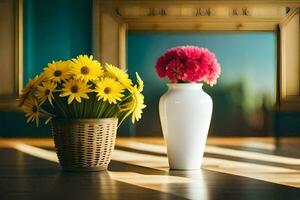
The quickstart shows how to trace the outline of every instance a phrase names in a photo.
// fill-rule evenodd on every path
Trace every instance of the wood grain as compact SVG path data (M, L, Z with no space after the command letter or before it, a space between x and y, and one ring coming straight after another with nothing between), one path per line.
M19 139L0 139L0 199L62 199L66 198L75 199L288 199L299 199L300 191L300 155L298 149L300 138L285 138L278 141L273 138L209 138L207 143L205 156L202 170L186 171L169 171L167 162L166 151L162 138L118 138L112 161L108 171L87 173L62 173L53 147L53 142L51 138L40 139L36 138L23 138Z

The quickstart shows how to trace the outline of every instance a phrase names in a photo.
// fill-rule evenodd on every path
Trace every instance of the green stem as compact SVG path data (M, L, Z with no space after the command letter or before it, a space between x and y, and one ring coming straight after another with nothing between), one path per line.
M81 118L83 118L82 111L83 109L82 104L83 100L82 98L81 103L77 102L75 103L77 103L77 107L79 111L78 113L78 117Z
M64 110L61 106L59 102L60 101L54 101L54 102L57 106L61 112L64 117L67 118L67 115Z
M121 127L120 126L123 122L130 114L130 112L127 112L119 122L117 128Z
M78 118L77 112L76 103L74 100L72 103L72 105L74 109L74 117L77 118Z
M66 113L67 113L68 117L71 115L71 111L69 109L69 105L66 97L63 97L59 98L59 101L63 108Z
M89 100L83 99L82 102L81 110L82 112L82 117L85 118L86 118L86 108L87 104L86 106L87 102L85 102Z
M106 109L107 105L107 101L104 102L104 100L101 104L100 110L97 115L97 118L103 118L103 116L102 116L104 112Z
M111 117L111 112L113 111L114 107L114 105L113 104L109 104L108 108L106 109L103 115L107 118Z
M121 99L123 100L119 102L118 105L119 105L128 99L133 95L131 94L129 95L123 99Z
M101 106L102 108L102 103L98 101L96 101L95 106L96 110L95 108L95 118L99 117L98 116L98 112L99 113Z
M77 116L78 118L82 118L81 114L81 110L80 107L81 103L77 102L76 102Z
M91 117L94 118L95 118L97 113L96 114L97 108L96 110L97 103L96 94L95 93L91 93L93 94L91 95L93 99L92 103L91 112Z

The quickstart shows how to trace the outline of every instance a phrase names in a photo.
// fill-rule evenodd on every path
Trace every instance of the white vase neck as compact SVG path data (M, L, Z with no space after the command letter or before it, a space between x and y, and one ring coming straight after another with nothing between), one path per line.
M203 83L168 83L167 85L169 89L174 89L179 90L177 89L192 90L200 90L198 89L202 90Z

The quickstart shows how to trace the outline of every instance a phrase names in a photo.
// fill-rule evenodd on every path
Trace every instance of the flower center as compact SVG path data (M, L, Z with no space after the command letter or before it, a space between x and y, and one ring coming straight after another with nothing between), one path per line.
M39 110L38 109L37 106L33 106L32 108L32 112L35 113Z
M89 73L89 68L87 66L83 66L81 69L81 73L84 74L84 75Z
M54 76L59 77L63 74L62 73L60 70L56 70L55 72L54 70Z
M71 92L73 93L77 93L78 91L78 86L77 85L73 85L71 88Z
M45 90L45 95L49 95L50 94L50 90L48 89Z
M111 90L109 87L106 87L104 90L105 95L106 94L109 94Z

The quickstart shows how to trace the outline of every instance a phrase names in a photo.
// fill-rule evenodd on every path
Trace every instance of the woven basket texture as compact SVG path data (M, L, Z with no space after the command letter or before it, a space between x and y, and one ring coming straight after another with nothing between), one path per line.
M107 118L103 119L52 119L52 132L54 139L55 146L59 161L64 170L79 171L95 171L108 169L107 167L111 159L112 151L114 150L118 119L116 118Z

